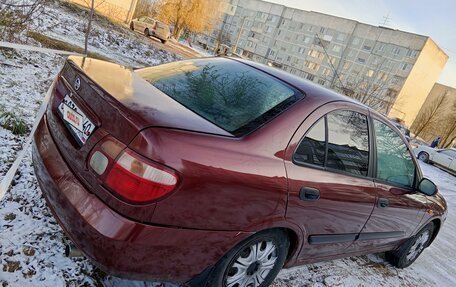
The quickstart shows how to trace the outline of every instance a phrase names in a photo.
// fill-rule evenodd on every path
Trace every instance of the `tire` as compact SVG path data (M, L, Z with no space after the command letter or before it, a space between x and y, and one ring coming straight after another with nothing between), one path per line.
M425 152L423 152L423 151L418 154L418 159L419 159L424 162L427 163L429 163L429 154Z
M147 27L144 31L145 36L148 37L150 36L149 30Z
M166 44L167 40L165 40L161 39L160 41L164 44Z
M134 31L134 24L132 21L130 24L130 29Z
M206 286L235 287L242 287L246 286L253 287L265 287L270 285L282 268L287 256L290 243L287 235L283 230L269 230L257 233L239 244L230 251L217 263L209 277ZM258 253L258 250L265 253Z
M431 240L434 229L434 223L429 223L415 235L401 245L397 251L391 251L386 253L386 259L393 265L399 268L405 268L411 265L420 255L424 249L428 247Z

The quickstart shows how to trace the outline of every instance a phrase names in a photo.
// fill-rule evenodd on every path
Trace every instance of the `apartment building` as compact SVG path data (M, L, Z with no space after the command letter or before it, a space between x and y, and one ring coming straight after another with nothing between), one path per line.
M448 59L447 54L429 37L383 27L369 25L352 20L310 11L301 10L259 0L226 0L225 12L218 26L206 35L198 35L198 41L210 49L216 49L222 44L229 46L237 53L254 61L274 66L324 86L337 90L370 106L391 117L399 117L410 127L430 91L440 75Z

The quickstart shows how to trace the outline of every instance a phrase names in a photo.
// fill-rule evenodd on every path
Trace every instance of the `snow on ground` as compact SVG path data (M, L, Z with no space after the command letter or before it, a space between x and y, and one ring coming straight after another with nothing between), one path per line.
M70 259L63 256L64 244L67 239L46 206L35 178L31 162L30 150L21 165L12 187L0 204L0 283L4 286L107 286L115 287L128 286L155 286L170 287L174 285L150 282L132 281L108 276L96 268L86 258ZM430 165L422 163L423 173L436 182L448 202L449 210L448 219L436 240L411 267L404 270L396 269L384 261L383 254L374 254L319 263L283 270L273 284L274 287L302 286L456 286L456 253L453 243L456 236L456 216L453 210L456 206L456 177ZM10 111L14 111L31 126L36 111L48 86L63 64L64 58L60 56L21 51L16 53L4 55L0 54L0 104ZM122 28L117 28L106 22L95 22L96 31L92 46L97 52L118 62L132 66L148 65L171 61L178 57L150 46L141 36L133 34ZM39 22L41 31L50 36L80 45L83 35L84 14L77 14L69 8L61 8L53 4ZM9 131L0 127L0 181L5 174L21 147L25 137L15 136Z

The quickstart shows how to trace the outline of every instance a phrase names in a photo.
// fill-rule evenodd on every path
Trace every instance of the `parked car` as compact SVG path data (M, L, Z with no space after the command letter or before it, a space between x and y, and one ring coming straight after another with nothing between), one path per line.
M33 160L37 178L48 206L61 226L78 250L108 273L124 277L187 283L191 286L268 286L282 268L348 256L384 251L390 263L400 268L409 266L435 239L447 215L446 202L432 182L425 178L404 137L388 119L360 103L278 69L237 58L205 58L181 61L133 71L115 64L93 59L71 56L54 82L49 106L34 135Z
M402 124L400 120L396 118L392 119L391 120L391 121L398 129L404 135L408 142L410 142L410 130Z
M444 169L452 173L456 173L456 148L444 149L437 149L422 145L417 147L414 151L417 156L417 158L427 163L435 164Z
M171 35L169 26L166 24L157 20L153 19L149 17L144 16L139 18L134 19L130 22L130 26L131 30L134 30L142 32L147 36L153 36L161 40L162 43L166 43L166 41L170 39Z
M410 138L412 139L408 142L410 142L410 146L414 149L416 149L418 147L422 145L427 146L431 145L430 144L420 138L414 137L415 138Z

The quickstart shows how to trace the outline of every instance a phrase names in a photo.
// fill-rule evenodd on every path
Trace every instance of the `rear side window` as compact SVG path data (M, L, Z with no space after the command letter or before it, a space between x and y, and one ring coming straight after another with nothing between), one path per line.
M329 168L339 170L358 175L367 176L369 159L369 151L368 128L367 117L360 113L349 111L337 111L327 115L328 127L328 144L327 161L326 166Z
M138 74L147 81L163 92L202 117L236 136L241 136L254 130L300 99L302 95L289 85L263 72L244 64L229 59L200 59L177 62L139 70Z
M415 165L406 145L401 138L395 131L385 124L374 119L374 124L376 136L377 156L377 173L376 177L384 181L408 187L412 187L414 183L415 171Z
M369 135L368 124L366 115L356 112L344 110L338 110L328 114L317 122L306 135L300 144L294 156L294 160L299 163L310 164L324 167L331 170L337 170L359 176L368 176L369 154Z
M315 165L323 167L324 166L325 156L325 118L321 118L311 129L307 134L300 144L295 154L295 160L299 162L304 163Z

